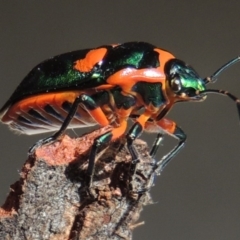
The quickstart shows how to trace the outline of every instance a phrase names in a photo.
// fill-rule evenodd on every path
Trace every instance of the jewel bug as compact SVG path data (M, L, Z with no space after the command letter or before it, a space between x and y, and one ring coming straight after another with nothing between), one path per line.
M175 122L165 117L175 103L191 101L199 102L205 100L208 93L222 94L235 101L240 115L240 100L229 92L220 90L206 89L207 83L214 83L221 72L240 61L240 56L234 59L224 65L211 76L203 79L197 73L193 68L167 51L145 42L129 42L121 44L100 46L96 48L75 51L59 55L45 61L33 68L20 84L10 98L0 110L0 120L14 130L28 135L52 131L56 131L53 135L37 142L30 150L30 155L39 146L56 141L64 132L68 128L85 127L97 124L101 126L112 125L113 129L96 138L90 152L89 163L87 171L89 178L87 185L91 185L94 168L95 157L100 146L116 139L125 134L128 119L133 119L134 123L126 136L126 145L132 157L132 169L134 173L138 160L138 155L132 144L135 139L139 137L143 130L158 133L149 155L154 157L158 148L162 134L168 134L178 139L178 144L156 164L156 169L160 170L183 148L186 138L186 134Z

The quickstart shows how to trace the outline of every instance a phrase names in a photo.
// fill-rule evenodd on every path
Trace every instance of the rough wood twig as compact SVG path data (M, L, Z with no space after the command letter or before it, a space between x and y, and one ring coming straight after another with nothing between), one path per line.
M131 182L131 176L128 176L131 158L126 150L117 151L121 140L116 141L99 153L96 161L95 174L91 191L95 198L90 197L84 185L84 179L86 172L89 151L95 137L109 129L105 128L75 139L65 136L59 141L53 144L36 149L35 156L29 157L22 168L20 180L12 185L6 201L0 210L0 239L12 239L16 240L35 239L67 240L74 239L131 239L133 229L142 223L136 223L144 205L151 203L150 192L136 193L136 190L144 189L149 182L153 179L153 161L148 154L148 149L146 143L140 140L135 141L135 147L139 153L140 159L135 176ZM133 191L129 191L130 185Z

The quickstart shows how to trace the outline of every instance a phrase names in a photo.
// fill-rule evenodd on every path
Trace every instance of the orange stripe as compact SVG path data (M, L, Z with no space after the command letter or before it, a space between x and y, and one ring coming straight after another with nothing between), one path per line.
M48 93L29 97L20 101L16 103L8 109L8 110L4 115L1 120L3 122L7 122L11 120L11 119L15 119L17 116L23 112L27 113L30 109L35 107L38 108L42 108L46 106L46 104L55 105L57 105L57 107L61 108L61 106L64 101L68 101L72 103L73 103L76 98L82 92L78 91L73 91L71 92Z
M105 55L107 51L107 49L105 48L101 48L97 49L94 49L89 51L85 57L86 58L78 60L75 62L74 69L75 69L81 72L87 72L91 71L94 65L102 60Z
M115 127L112 131L113 137L112 135L112 140L114 140L120 137L125 133L127 126L127 122L126 120L123 120L120 122L120 126L116 128Z
M168 52L158 48L155 48L154 51L159 53L159 58L160 66L157 68L162 72L164 72L165 63L171 59L175 58L172 54Z
M143 114L138 117L137 122L139 122L144 130L145 127L145 124L151 116L151 113L149 112L144 112Z
M107 80L107 83L111 85L117 85L121 86L122 90L126 92L126 93L130 93L132 88L135 84L139 82L139 80L151 83L162 83L164 89L165 85L165 81L166 77L163 71L161 71L157 68L145 69L136 70L138 69L132 69L126 68L128 69L123 69L110 76Z
M93 89L100 90L105 90L110 89L116 86L108 84L103 84L101 85L96 87Z
M102 126L106 126L109 125L109 122L105 115L100 107L97 108L93 110L88 110L89 113L95 120L97 122Z

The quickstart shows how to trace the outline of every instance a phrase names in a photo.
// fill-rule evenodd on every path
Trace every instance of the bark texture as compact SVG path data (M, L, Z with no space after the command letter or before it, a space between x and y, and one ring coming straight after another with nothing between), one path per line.
M0 239L10 239L19 240L32 239L36 240L49 239L53 240L102 239L132 239L132 230L137 226L141 224L135 223L138 219L143 206L150 203L151 199L148 192L136 192L151 185L154 174L153 167L154 163L148 154L148 149L146 143L140 140L135 141L135 145L140 157L140 161L133 179L129 175L129 170L131 158L128 152L124 149L119 152L118 148L122 140L121 139L111 144L106 148L99 152L96 161L95 173L90 197L84 184L84 180L86 176L86 170L88 162L88 154L95 137L110 129L104 128L91 133L76 139L72 139L67 136L53 144L46 146L37 149L34 156L29 157L22 168L20 180L11 185L10 192L4 204L0 209Z

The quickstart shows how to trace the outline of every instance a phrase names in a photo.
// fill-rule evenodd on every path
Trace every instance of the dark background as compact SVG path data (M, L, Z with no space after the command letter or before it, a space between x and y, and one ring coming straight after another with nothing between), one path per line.
M240 1L181 1L177 0L165 1L135 0L107 1L0 1L0 101L2 106L26 74L37 64L48 57L73 50L98 46L103 44L114 43L136 40L143 40L169 50L179 58L189 63L204 77L211 74L225 62L240 54ZM151 191L153 199L157 204L146 206L140 219L145 221L145 225L134 230L134 239L201 240L240 240L240 165L239 161L240 149L240 127L236 110L233 102L226 98L215 95L210 95L204 103L182 103L176 106L168 116L174 120L184 129L188 136L188 140L185 148L164 171L156 181L156 185ZM1 185L0 200L2 204L9 190L9 185L19 178L18 172L26 159L28 148L37 140L48 135L26 136L19 136L10 132L7 126L1 125L0 130L1 135L0 148L1 152L0 169L0 181ZM240 97L240 63L222 74L218 82L210 88L225 89ZM158 157L167 152L177 142L167 137ZM153 136L145 135L146 139L151 143Z

